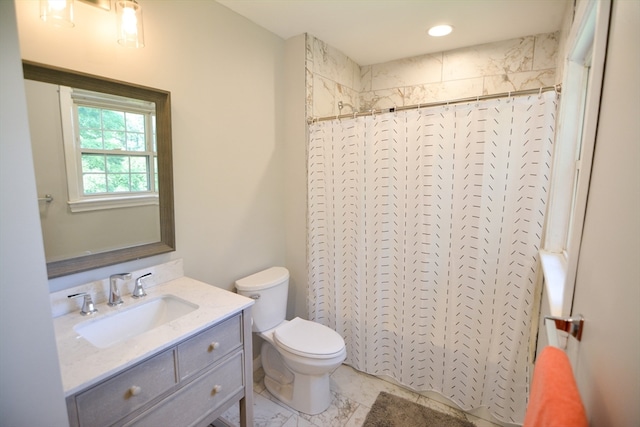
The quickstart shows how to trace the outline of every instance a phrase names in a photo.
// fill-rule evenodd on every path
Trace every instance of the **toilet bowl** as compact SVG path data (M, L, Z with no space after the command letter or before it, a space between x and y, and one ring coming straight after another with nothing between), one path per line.
M346 359L346 350L344 340L338 333L323 325L296 317L290 321L285 320L289 272L283 267L274 267L236 281L237 293L253 298L256 302L252 310L253 318L253 329L263 340L261 347L261 361L265 374L265 386L274 397L296 410L312 415L325 411L331 402L329 375Z

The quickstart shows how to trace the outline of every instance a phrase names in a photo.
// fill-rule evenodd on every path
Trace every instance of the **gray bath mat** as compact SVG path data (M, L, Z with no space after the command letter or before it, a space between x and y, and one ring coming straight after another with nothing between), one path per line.
M475 424L431 409L397 396L381 391L367 416L362 427L475 427Z

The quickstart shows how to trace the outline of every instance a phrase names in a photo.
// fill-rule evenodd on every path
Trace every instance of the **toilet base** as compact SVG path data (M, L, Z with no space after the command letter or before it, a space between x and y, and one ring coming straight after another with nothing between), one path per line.
M293 384L281 384L266 375L264 379L265 386L269 392L281 402L300 412L311 415L315 415L323 412L330 406L331 400L329 374L323 376L311 378L305 375L296 375Z
M287 367L281 354L269 343L265 341L261 348L261 357L263 368L265 372L265 386L269 392L281 402L298 411L311 415L315 415L325 411L331 403L329 372L319 375L308 375L294 372Z

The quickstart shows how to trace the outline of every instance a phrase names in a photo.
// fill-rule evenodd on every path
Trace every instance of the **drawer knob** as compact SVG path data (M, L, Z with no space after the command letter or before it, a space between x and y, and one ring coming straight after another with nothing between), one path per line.
M213 394L216 394L221 392L222 390L222 386L220 385L215 385L213 388Z
M209 347L211 351L212 350L215 350L219 348L220 347L220 343L218 342L212 342Z
M137 386L133 385L135 386L130 387L129 391L131 395L131 396L135 396L141 393L141 387Z

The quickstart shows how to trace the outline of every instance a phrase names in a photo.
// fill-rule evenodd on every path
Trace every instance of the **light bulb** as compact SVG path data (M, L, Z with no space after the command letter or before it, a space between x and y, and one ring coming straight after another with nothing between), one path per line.
M73 16L73 0L40 0L40 16L43 21L51 23L56 26L74 27Z
M137 17L134 9L126 6L123 10L122 21L122 27L123 31L127 33L132 35L137 33Z
M127 47L139 48L144 46L144 38L142 20L142 7L134 0L117 0L118 22L118 43Z
M63 10L67 7L67 3L66 0L48 0L49 9L52 10L59 11Z

